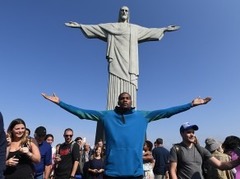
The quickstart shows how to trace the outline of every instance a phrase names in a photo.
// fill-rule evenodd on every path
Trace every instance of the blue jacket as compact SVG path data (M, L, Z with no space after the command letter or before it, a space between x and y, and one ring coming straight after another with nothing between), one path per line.
M143 175L143 165L142 152L145 136L146 131L148 123L154 121L158 120L162 118L168 118L176 114L187 110L191 108L191 103L184 105L161 110L149 111L143 111L132 109L122 113L120 109L117 107L113 110L98 111L92 110L87 110L75 107L67 104L61 101L59 104L59 106L71 113L77 116L81 119L93 120L94 121L99 121L103 124L105 131L106 143L105 175L115 177L134 177Z

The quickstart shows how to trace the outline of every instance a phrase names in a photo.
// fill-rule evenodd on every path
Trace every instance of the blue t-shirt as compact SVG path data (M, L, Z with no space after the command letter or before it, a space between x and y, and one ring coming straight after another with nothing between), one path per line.
M53 164L52 163L52 152L51 145L49 144L45 141L43 141L40 145L39 143L39 147L41 158L41 159L40 163L34 165L35 167L35 173L36 171L35 175L39 175L43 173L45 169L45 166Z

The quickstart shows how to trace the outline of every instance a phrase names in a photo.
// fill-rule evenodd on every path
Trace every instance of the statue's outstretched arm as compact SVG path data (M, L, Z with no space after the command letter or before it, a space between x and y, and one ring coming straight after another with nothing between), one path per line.
M70 21L70 22L65 23L65 24L67 27L76 28L81 28L81 24L78 24L80 23Z

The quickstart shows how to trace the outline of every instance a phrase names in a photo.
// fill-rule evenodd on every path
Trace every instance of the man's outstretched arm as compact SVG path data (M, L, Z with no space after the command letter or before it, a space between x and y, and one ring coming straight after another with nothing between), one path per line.
M58 97L54 92L52 96L48 95L44 94L46 93L41 93L42 96L46 99L56 104L65 110L77 116L81 119L86 119L95 121L99 121L102 115L101 112L95 110L91 110L79 108L65 103L61 101L59 97Z
M146 117L150 120L148 121L155 121L164 118L168 118L174 115L188 110L192 108L193 107L206 104L210 101L211 101L211 97L201 98L200 97L193 99L192 102L188 103L188 104L172 107L165 109L155 110L148 113Z

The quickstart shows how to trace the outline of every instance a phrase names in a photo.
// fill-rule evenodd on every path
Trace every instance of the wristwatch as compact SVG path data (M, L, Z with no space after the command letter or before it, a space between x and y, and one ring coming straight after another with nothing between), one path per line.
M70 178L68 179L75 179L75 176L70 176Z

